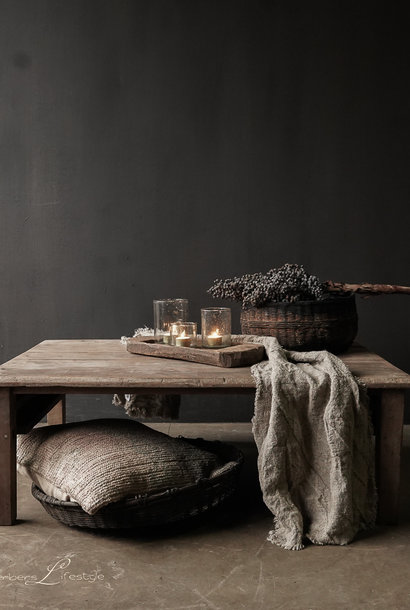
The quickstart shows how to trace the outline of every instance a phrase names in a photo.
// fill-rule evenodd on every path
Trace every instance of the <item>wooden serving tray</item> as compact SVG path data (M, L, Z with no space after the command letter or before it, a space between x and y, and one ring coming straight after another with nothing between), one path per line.
M166 358L176 359L228 368L245 366L249 366L261 361L265 358L265 350L262 345L250 343L235 344L229 347L222 348L178 347L156 342L153 337L139 336L137 337L127 338L126 343L127 350L132 353L136 354Z

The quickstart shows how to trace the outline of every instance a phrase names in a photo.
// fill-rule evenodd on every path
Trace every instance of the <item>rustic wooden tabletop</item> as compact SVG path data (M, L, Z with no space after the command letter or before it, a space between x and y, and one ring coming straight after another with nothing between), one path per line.
M209 390L228 391L254 391L255 385L249 367L224 368L203 364L140 355L129 353L124 345L118 340L47 340L0 366L0 387L11 387L17 392L42 387L57 388L66 388L70 391L79 391L85 388L99 388L107 390L114 388L142 389L153 388L159 390L211 391ZM369 388L390 388L401 389L410 388L410 376L377 355L358 345L354 345L348 351L340 356L355 376Z

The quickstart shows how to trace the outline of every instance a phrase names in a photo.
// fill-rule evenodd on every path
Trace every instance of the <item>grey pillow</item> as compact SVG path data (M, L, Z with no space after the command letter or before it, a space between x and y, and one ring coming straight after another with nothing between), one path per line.
M107 505L125 498L193 484L200 479L209 477L220 465L217 456L210 452L195 447L183 439L170 437L138 422L118 419L103 419L69 424L39 427L17 438L17 463L19 472L26 475L47 494L61 500L70 500L78 503L90 516Z

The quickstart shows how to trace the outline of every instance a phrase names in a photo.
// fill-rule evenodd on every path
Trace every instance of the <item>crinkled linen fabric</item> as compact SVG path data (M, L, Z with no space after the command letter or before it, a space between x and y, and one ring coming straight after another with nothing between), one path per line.
M268 540L286 549L295 550L303 549L303 539L307 538L315 544L348 544L359 531L374 526L376 514L375 459L373 435L365 388L359 384L341 360L327 351L296 352L284 350L274 337L245 336L244 340L264 344L268 359L251 367L256 384L255 407L253 421L253 432L259 453L258 462L259 477L264 501L275 517Z

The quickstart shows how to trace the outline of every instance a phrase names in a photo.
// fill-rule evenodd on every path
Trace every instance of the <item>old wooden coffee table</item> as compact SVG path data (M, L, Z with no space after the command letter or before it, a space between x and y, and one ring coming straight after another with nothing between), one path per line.
M0 525L12 525L16 519L16 434L29 431L48 412L48 423L64 422L64 402L66 394L109 393L216 393L254 393L255 385L249 368L226 369L207 365L129 354L119 340L47 340L0 366ZM361 346L353 346L342 358L349 368L368 387L375 421L379 503L379 522L394 523L397 519L400 476L400 460L404 405L404 390L410 387L410 376Z

